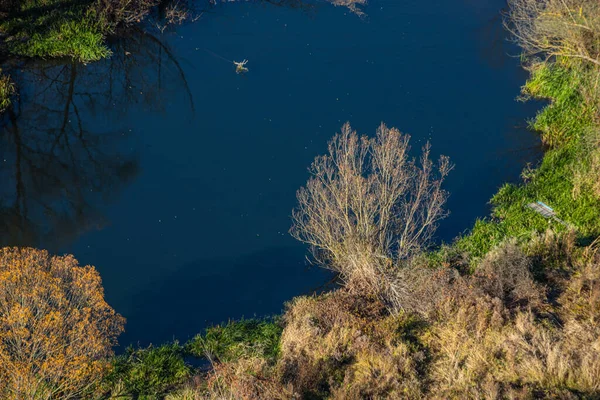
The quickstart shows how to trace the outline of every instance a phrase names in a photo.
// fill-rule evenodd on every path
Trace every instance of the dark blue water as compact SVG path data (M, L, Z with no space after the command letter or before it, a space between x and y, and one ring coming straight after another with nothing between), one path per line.
M102 275L108 302L129 320L121 342L155 343L174 338L185 339L208 325L232 318L278 313L292 296L313 292L330 279L329 274L306 263L306 248L287 235L296 190L307 181L307 167L316 155L325 152L327 140L348 120L361 133L372 134L381 121L412 135L415 151L429 139L435 154L448 154L457 166L448 181L450 217L441 224L437 240L449 241L489 211L488 200L504 181L517 181L522 166L539 158L537 137L525 129L527 119L535 114L535 106L514 101L526 77L502 28L500 15L505 0L471 1L372 0L363 18L324 3L304 4L229 3L210 8L198 21L163 32L134 32L112 42L113 58L86 66L63 61L21 65L12 72L22 92L14 110L5 116L0 141L0 244L26 244L74 254L82 263L95 265ZM238 76L231 61L248 59L249 72Z

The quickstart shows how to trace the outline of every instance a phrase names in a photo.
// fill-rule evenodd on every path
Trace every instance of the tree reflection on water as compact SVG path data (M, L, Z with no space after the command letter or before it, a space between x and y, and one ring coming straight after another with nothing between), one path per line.
M126 115L131 105L142 103L144 107L160 113L164 108L165 88L172 90L184 89L193 111L193 101L182 70L170 49L157 38L141 31L134 31L126 38L112 44L113 56L109 59L87 66L70 61L33 63L27 63L10 71L21 91L16 102L5 114L0 125L0 245L39 246L42 242L46 248L55 249L67 244L85 231L102 227L108 222L102 214L100 204L105 203L135 178L139 171L137 152L127 145L132 130L117 126L113 122Z

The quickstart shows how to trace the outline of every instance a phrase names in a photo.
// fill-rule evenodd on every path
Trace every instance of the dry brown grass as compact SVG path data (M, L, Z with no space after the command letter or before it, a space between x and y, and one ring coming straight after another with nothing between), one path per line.
M508 244L489 255L479 271L456 286L456 294L442 305L427 337L427 343L435 355L430 374L432 385L429 392L442 397L491 398L515 398L549 396L566 398L584 395L593 397L600 395L600 325L596 322L600 314L599 300L600 260L596 257L578 260L572 271L572 275L563 279L554 289L563 290L555 305L548 301L546 289L533 281L523 254L514 245ZM557 244L556 237L543 239ZM561 278L552 276L554 282ZM567 244L558 248L570 248Z
M320 397L329 396L336 399L351 399L391 397L421 398L421 383L418 376L417 361L424 357L419 348L402 336L415 327L414 322L408 315L393 316L388 313L385 306L375 298L356 297L343 288L320 298L306 297L296 299L289 307L285 317L287 324L281 340L282 356L279 365L282 381L291 383L297 393L304 397L316 396Z
M403 269L403 311L395 313L378 296L347 287L316 297L298 297L288 304L284 319L280 356L274 365L260 358L249 358L217 365L204 384L201 398L240 399L321 398L342 399L436 399L459 398L472 399L599 398L600 392L600 242L584 249L575 246L575 235L570 232L559 235L549 231L537 237L523 250L511 241L491 251L479 264L475 273L464 276L449 268L434 269L419 267L416 263Z
M592 251L584 252L574 247L572 235L557 236L549 232L538 238L525 253L513 243L504 244L490 253L472 276L463 276L444 270L406 270L416 278L405 281L406 299L412 292L425 306L394 315L375 297L361 296L344 288L321 297L298 298L289 306L285 317L286 325L281 341L282 355L278 366L281 380L291 385L299 396L331 397L336 399L385 398L516 398L565 398L594 397L600 395L600 260ZM549 298L550 290L535 279L531 269L553 257L562 260L561 273L556 273L557 266L551 266L546 277L537 278L553 284L554 298ZM535 254L543 242L547 248L544 254Z
M511 309L527 307L543 308L544 289L534 281L531 271L533 262L515 243L511 241L491 251L480 264L471 278L472 284L490 298L499 300L506 308Z
M210 374L207 383L206 399L215 399L256 400L260 399L277 400L286 400L294 397L289 385L281 384L273 370L273 366L269 365L265 359L253 358L240 359L233 362L216 364L213 371Z
M513 35L515 40L523 50L525 56L542 56L548 58L560 57L584 62L596 67L600 67L600 3L595 0L509 0L509 10L506 21L506 25Z
M190 381L177 391L166 396L166 400L255 400L261 399L274 400L285 400L295 398L290 385L282 384L276 373L275 366L260 357L248 357L226 362L215 362L210 372L194 376Z

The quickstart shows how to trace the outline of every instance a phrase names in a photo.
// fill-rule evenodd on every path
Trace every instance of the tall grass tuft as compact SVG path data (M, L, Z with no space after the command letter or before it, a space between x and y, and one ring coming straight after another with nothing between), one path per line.
M162 398L173 389L187 381L191 374L192 370L186 363L184 359L184 349L176 342L157 347L139 348L129 347L124 354L114 358L111 372L104 380L104 392L102 397L115 398L136 398L157 399Z
M6 75L1 75L2 71L0 68L0 112L4 111L4 110L10 106L11 102L11 98L15 92L15 88L14 84L10 78L10 77Z
M237 321L231 321L226 324L214 326L207 329L204 335L197 335L187 343L186 348L189 353L197 357L205 357L213 362L225 362L237 360L243 358L257 357L274 360L279 353L279 340L283 328L277 319L244 319Z

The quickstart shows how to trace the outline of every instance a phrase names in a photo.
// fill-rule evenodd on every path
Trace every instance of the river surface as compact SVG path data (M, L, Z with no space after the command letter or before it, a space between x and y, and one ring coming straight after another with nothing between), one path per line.
M306 248L288 235L296 190L307 181L310 161L326 150L326 141L348 120L360 133L372 134L382 121L412 135L414 153L429 139L435 155L448 154L456 166L448 181L450 217L441 223L437 241L450 241L489 211L488 201L502 183L518 181L521 168L540 158L539 141L526 127L526 120L535 114L537 105L515 102L526 76L501 26L502 0L371 0L363 17L325 3L223 3L210 8L195 22L149 34L140 31L111 42L113 58L86 66L64 61L23 64L11 71L21 90L14 109L3 119L0 134L0 245L34 245L58 253L73 253L82 264L93 264L101 273L108 302L129 321L120 343L157 343L175 338L184 340L210 325L229 319L280 313L287 299L319 290L332 276L306 262ZM249 60L247 74L237 76L232 61Z

